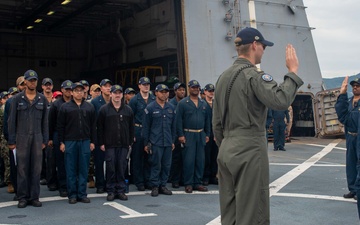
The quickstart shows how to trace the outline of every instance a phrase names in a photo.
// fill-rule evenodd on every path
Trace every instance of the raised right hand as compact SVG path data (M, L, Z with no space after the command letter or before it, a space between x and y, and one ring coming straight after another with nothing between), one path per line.
M298 70L299 64L295 49L291 44L288 44L286 48L286 67L287 67L289 72L293 72L293 73L297 74Z
M348 76L346 76L342 83L340 90L340 94L344 94L347 93L348 80Z

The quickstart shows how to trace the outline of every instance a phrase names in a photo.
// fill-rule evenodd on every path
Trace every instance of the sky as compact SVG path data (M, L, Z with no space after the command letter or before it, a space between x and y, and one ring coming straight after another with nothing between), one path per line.
M360 73L360 4L360 0L307 0L303 0L304 4L307 8L306 10L309 26L317 29L312 30L312 34L323 79L324 78L328 78L349 76Z

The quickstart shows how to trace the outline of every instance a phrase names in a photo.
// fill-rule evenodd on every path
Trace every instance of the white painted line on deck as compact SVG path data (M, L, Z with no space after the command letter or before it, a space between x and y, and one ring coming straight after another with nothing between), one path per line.
M108 205L125 213L129 215L120 216L121 218L126 219L133 218L144 217L157 216L157 214L151 213L149 213L143 214L129 208L116 202L107 202L102 205Z
M305 145L320 147L326 147L326 145L312 144L307 144ZM334 149L343 150L347 151L346 150L346 148L340 147L334 147Z
M340 139L336 139L325 147L325 148L316 154L314 155L304 162L290 171L279 178L270 184L270 197L278 192L293 180L303 173L317 162L326 155L331 152L334 147L342 140Z
M274 195L277 195L279 191L293 180L306 171L306 170L315 165L316 161L317 162L326 155L332 151L341 140L342 139L336 139L326 146L320 146L325 148L304 162L300 164L296 167L273 182L270 185L270 197ZM219 215L218 217L206 224L207 225L220 225L221 223L221 218ZM308 144L311 145L313 144Z
M320 195L308 194L290 193L277 193L272 196L288 197L305 198L316 199L329 200L342 201L347 202L351 202L356 203L356 200L352 198L348 199L342 198L344 197L334 196Z
M314 164L313 167L344 167L347 165L341 164ZM270 165L279 166L298 166L301 164L297 163L270 163Z

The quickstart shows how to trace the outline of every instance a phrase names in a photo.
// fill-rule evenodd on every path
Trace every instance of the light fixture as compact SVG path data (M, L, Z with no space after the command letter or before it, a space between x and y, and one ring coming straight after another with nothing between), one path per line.
M225 15L224 21L227 22L231 22L233 17L233 15L231 11L229 10Z
M35 23L39 23L43 20L39 18L34 21Z
M225 5L229 4L229 0L222 0L222 3Z
M61 5L65 5L69 4L72 0L64 0L61 4Z
M233 36L231 31L228 31L225 37L226 40L230 41L231 40Z
M54 14L56 12L54 11L50 11L46 14L49 16Z
M27 30L32 29L34 28L34 27L30 25L31 26L29 26L25 29L29 29Z

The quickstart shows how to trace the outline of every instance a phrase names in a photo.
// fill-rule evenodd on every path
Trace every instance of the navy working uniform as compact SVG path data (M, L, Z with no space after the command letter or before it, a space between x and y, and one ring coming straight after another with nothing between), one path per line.
M214 184L218 184L217 173L218 167L217 165L218 147L214 139L214 135L212 130L212 126L210 126L210 132L209 141L206 143L205 148L205 163L203 179L203 183L206 187L209 183ZM212 119L212 102L211 105L206 101L206 97L205 96L205 100L207 107L207 111L209 116L209 120L211 123ZM215 91L215 88L213 84L208 84L204 87L204 91Z
M284 119L285 117L288 124L289 122L289 115L288 110L272 110L273 124L273 132L274 142L273 140L274 147L274 151L280 150L285 151L285 131L286 125Z
M185 136L186 143L182 152L183 162L183 173L184 183L187 193L192 192L192 188L197 189L202 185L202 181L204 169L204 164L205 156L204 149L206 142L206 137L210 137L210 122L206 102L202 99L198 98L198 106L195 105L188 95L178 103L176 110L176 124L177 136L180 137ZM191 80L188 86L192 87L197 85L199 87L198 81Z
M12 98L8 124L9 128L9 133L8 145L16 145L17 180L17 194L19 201L19 203L23 201L38 201L40 192L40 176L42 165L42 145L47 145L49 136L48 129L48 115L47 108L48 102L44 95L37 93L32 102L31 103L25 94L25 90ZM29 70L26 71L24 76L26 80L38 79L35 71Z
M50 106L49 117L49 139L52 141L53 145L52 151L54 152L55 158L56 173L57 181L57 185L61 197L67 197L66 171L65 169L64 154L60 149L60 144L58 136L57 121L59 112L62 105L66 102L63 97L62 97L57 100ZM61 84L61 88L66 89L71 89L73 84L70 80L66 80Z
M358 140L359 121L360 115L360 100L353 105L353 96L349 100L346 94L340 94L335 105L335 109L338 116L338 120L343 124L345 129L346 145L346 169L347 183L349 191L355 196L358 189L356 186L357 175L359 170L359 157L360 151L356 151L359 146L360 142Z
M95 138L95 148L93 153L94 157L95 175L96 180L95 185L97 189L97 193L103 193L104 191L105 184L104 171L104 166L105 155L104 151L100 151L100 146ZM106 102L103 96L103 94L102 94L91 100L91 104L93 105L95 109L96 117L98 116L98 113L101 107L102 106L106 104ZM108 79L104 79L100 81L100 86L103 86L108 83L113 84L111 83L113 82Z
M180 183L183 184L182 173L183 168L182 151L183 148L180 146L182 146L177 137L176 138L174 145L175 143L175 148L172 152L172 160L170 176L173 188L178 188ZM168 102L173 105L176 110L178 103L176 96L175 96ZM186 85L183 83L178 83L174 84L174 88L175 92L178 88L182 87L186 89Z
M143 120L143 132L144 146L151 144L151 151L149 154L149 160L151 168L149 183L152 188L159 188L160 192L166 185L170 173L172 154L172 147L176 138L175 131L175 109L173 105L167 102L166 101L164 107L158 104L159 103L155 101L148 104L145 110L145 114ZM167 86L161 84L156 87L156 92L165 90L169 90Z
M149 96L146 102L143 98L140 92L139 92L130 100L129 105L132 109L134 114L135 136L135 140L131 154L131 173L133 177L133 182L138 188L142 189L145 185L149 185L145 182L149 179L150 173L148 170L148 163L146 162L148 157L144 150L144 142L141 134L142 132L142 123L144 115L144 111L147 105L154 101L155 101L155 96L149 93ZM145 81L145 78L141 78L139 82L148 82L149 84L151 80Z

